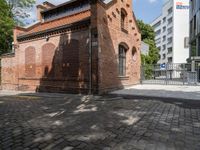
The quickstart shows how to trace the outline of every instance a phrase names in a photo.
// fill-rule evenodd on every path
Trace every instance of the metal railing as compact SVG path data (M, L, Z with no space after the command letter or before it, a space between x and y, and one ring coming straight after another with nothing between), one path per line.
M192 65L190 64L175 64L169 63L171 64L150 65L143 65L141 68L141 83L144 84L156 84L175 85L200 85L199 83L200 67L196 66L194 70L196 71L192 71Z

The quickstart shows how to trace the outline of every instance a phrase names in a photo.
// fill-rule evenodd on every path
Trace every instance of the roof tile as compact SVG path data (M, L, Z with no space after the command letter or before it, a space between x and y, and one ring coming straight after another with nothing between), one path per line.
M81 12L77 14L72 15L60 18L50 21L38 24L38 25L33 28L27 29L27 31L19 35L19 36L23 35L32 34L30 33L35 33L43 31L54 28L62 26L76 22L80 21L91 16L91 14L89 10L86 11L82 12Z

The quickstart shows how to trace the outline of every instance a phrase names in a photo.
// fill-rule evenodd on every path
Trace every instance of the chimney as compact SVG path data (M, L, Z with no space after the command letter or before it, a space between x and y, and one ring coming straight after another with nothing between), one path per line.
M36 6L37 8L37 20L42 22L42 18L43 20L41 13L43 11L47 9L42 5L38 5Z
M36 6L37 8L37 19L42 22L42 18L43 20L41 13L42 11L53 8L56 6L46 1L44 2L42 2L44 3Z
M55 6L55 5L49 2L45 1L44 3L43 1L43 6L47 8L48 9L56 7Z

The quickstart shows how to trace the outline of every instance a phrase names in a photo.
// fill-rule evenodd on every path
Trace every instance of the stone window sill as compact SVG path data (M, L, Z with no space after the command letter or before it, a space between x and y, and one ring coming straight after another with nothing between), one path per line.
M118 76L119 79L124 80L128 80L129 78L129 76Z

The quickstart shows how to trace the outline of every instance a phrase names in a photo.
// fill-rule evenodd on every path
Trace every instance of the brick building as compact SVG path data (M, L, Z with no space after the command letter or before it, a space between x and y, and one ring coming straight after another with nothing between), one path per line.
M14 32L14 42L15 52L2 56L2 89L7 90L18 90L35 91L58 92L85 93L92 91L92 93L101 93L139 83L140 77L140 43L141 43L139 30L136 24L136 20L132 8L132 0L73 0L56 6L47 2L37 6L37 13L38 21L32 25L24 28L20 27L15 27Z

